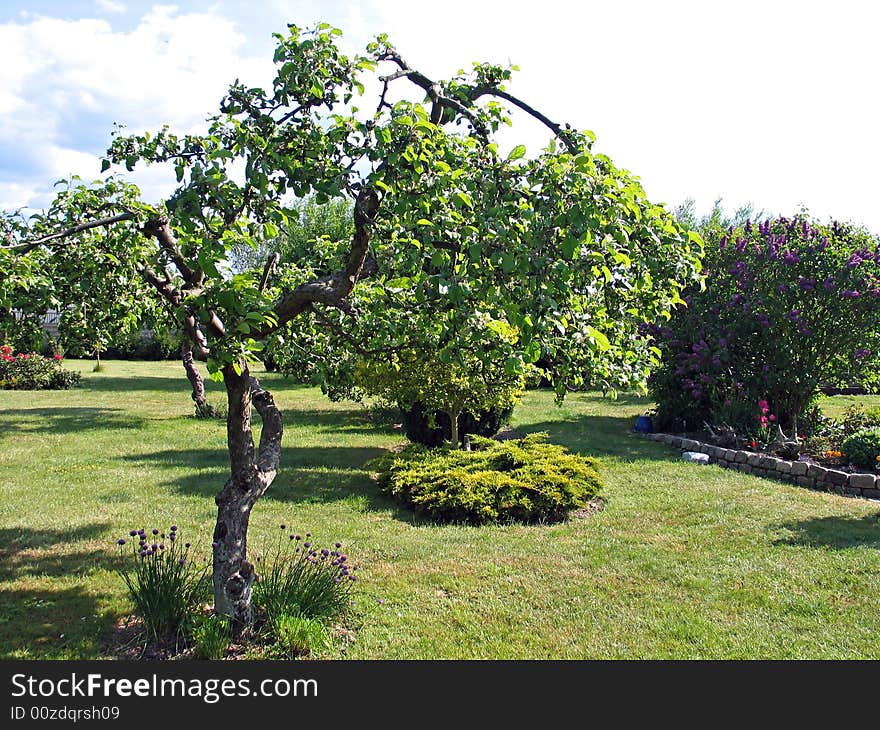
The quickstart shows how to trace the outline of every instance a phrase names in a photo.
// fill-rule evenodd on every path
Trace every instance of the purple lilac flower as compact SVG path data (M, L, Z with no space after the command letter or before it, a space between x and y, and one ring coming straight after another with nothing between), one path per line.
M860 348L855 351L854 355L856 359L863 359L871 355L871 350L863 348Z
M800 259L796 252L788 250L783 254L783 262L787 265L792 265L798 263Z
M840 293L843 298L856 298L860 297L860 293L855 290L845 290Z
M803 290L807 292L812 292L815 288L816 284L816 280L811 278L805 277L799 277L798 286Z

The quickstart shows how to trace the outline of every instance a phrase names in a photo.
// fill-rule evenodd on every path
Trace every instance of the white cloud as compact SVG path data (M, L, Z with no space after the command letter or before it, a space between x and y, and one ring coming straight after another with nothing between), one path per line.
M122 3L115 0L95 0L95 4L98 10L110 13L122 14L126 12L127 10L126 6Z
M125 124L129 131L154 130L166 123L181 134L205 129L207 116L215 112L228 84L237 77L248 83L264 83L271 78L272 66L269 58L249 59L238 52L246 39L231 21L215 15L200 13L178 13L173 6L154 6L131 31L117 32L105 20L35 17L24 23L9 22L0 26L0 145L9 145L0 164L0 178L6 207L32 204L26 197L9 199L14 192L24 195L35 189L43 190L60 174L76 173L91 179L98 172L98 157L109 144L113 120ZM160 195L160 190L144 184L146 195Z

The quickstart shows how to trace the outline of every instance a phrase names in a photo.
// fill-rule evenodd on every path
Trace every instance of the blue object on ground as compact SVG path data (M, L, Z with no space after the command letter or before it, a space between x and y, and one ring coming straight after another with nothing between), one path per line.
M634 429L634 431L642 433L653 433L653 425L651 417L643 415L638 417Z

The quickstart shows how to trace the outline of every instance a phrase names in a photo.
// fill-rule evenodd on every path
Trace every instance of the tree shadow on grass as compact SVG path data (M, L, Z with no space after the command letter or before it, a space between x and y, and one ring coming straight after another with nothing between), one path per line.
M522 433L547 432L550 442L561 444L580 454L600 457L612 457L628 460L653 460L674 461L678 460L678 453L667 446L642 438L633 432L635 418L630 416L619 417L586 415L576 418L516 425L516 429Z
M109 524L94 523L69 530L18 528L0 528L0 658L6 659L18 656L90 657L96 653L102 636L109 629L113 616L99 616L101 602L108 596L89 588L84 578L96 570L121 568L123 564L121 555L108 555L105 551L69 549L81 541L90 540L106 534ZM47 578L77 578L76 586L47 587Z
M137 429L143 427L146 420L121 409L98 407L51 407L27 409L0 409L4 422L4 427L0 431L0 438L22 433L51 433L55 434L76 433L97 430Z
M277 476L264 498L291 503L328 503L356 497L364 498L369 508L385 511L396 508L396 503L384 496L370 476L369 462L387 452L383 448L363 447L332 447L286 447L282 450L281 467ZM186 468L187 474L174 477L163 483L184 494L211 498L222 488L229 473L228 455L223 451L208 449L182 449L119 457L123 460L143 465L173 469ZM409 521L408 512L400 510L396 517Z
M861 517L840 517L836 516L817 518L782 524L781 528L791 531L792 535L774 542L775 545L786 545L840 549L859 547L868 547L880 550L880 513Z

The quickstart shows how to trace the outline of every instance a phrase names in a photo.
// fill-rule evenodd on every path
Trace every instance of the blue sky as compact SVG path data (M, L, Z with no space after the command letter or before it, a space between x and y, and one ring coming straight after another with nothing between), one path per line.
M199 130L234 77L257 85L271 78L272 33L284 30L287 21L306 26L323 19L341 28L350 51L360 49L375 34L385 31L410 63L436 77L449 76L475 59L520 65L510 90L556 119L597 133L596 148L640 177L650 197L673 206L691 196L704 211L720 196L729 210L748 202L767 212L792 213L803 205L819 217L852 220L880 233L877 174L880 164L880 142L876 131L880 101L876 92L880 52L871 4L862 2L786 2L782 0L723 2L624 0L616 2L546 0L528 3L452 0L429 4L408 0L320 1L252 0L195 0L174 5L132 0L4 0L0 5L0 208L44 206L55 179L74 173L89 178L98 176L98 157L110 142L113 121L135 131L169 124L178 131ZM149 170L134 177L147 197L157 198L170 188L170 178L159 170ZM510 139L536 150L547 141L540 126L525 123Z

